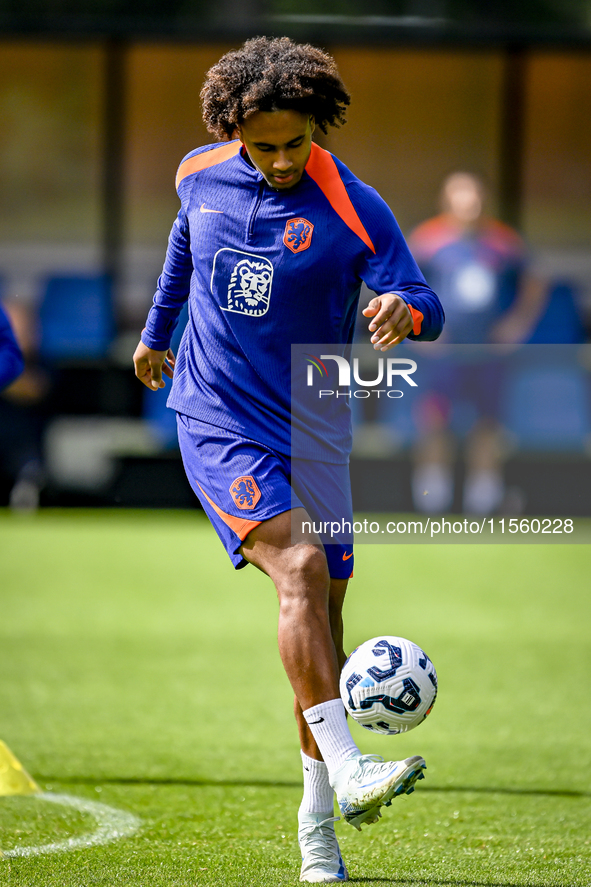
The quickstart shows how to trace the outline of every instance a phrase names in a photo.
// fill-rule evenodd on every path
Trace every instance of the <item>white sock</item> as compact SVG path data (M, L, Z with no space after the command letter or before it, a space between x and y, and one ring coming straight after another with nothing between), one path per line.
M332 812L334 803L334 792L329 782L327 767L325 763L311 758L301 751L304 781L304 793L298 814L311 814Z
M305 710L303 714L327 766L330 776L345 760L354 755L360 753L350 733L347 723L345 710L342 700L338 698L317 705Z

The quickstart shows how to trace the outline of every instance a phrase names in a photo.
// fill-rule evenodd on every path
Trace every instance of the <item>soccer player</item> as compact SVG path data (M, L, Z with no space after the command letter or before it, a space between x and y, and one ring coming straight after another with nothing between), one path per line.
M181 207L171 233L164 268L134 359L137 377L154 390L164 386L162 374L174 379L168 405L176 410L180 448L188 478L237 569L253 563L273 580L279 597L278 649L294 692L304 771L304 797L298 813L303 882L349 880L334 833L334 793L345 819L357 827L378 820L381 806L396 795L410 791L426 765L420 756L394 763L361 754L351 737L339 693L339 672L344 661L342 607L353 564L352 544L336 544L302 526L305 522L337 515L352 520L348 471L349 413L346 403L324 449L321 433L314 461L300 460L296 484L290 454L290 343L350 343L362 280L377 294L365 309L374 348L383 352L406 338L435 339L442 330L443 311L408 251L391 211L373 190L358 180L340 161L311 141L314 128L343 123L349 96L332 58L318 49L283 38L255 38L211 67L201 94L205 125L222 142L196 149L182 161L176 178ZM176 359L168 347L180 311L188 298L189 318Z

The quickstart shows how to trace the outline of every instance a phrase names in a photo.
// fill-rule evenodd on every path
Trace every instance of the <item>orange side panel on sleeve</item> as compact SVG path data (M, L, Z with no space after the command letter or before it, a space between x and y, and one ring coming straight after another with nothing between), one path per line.
M316 144L312 142L312 150L306 167L306 171L322 191L335 211L352 231L358 235L375 255L376 250L350 199L345 186L340 176L336 165L330 153L321 148Z
M414 335L419 335L421 331L421 327L424 317L423 313L414 308L409 304L407 302L407 306L410 310L413 321L413 329L412 331Z
M219 508L211 499L203 489L197 481L199 488L211 506L218 515L236 534L243 542L249 532L262 523L262 521L255 521L237 517L226 513Z
M228 144L223 144L209 151L194 156L185 161L181 164L177 173L176 182L177 189L181 182L185 177L201 170L218 164L230 159L239 153L241 146L241 141L235 141Z

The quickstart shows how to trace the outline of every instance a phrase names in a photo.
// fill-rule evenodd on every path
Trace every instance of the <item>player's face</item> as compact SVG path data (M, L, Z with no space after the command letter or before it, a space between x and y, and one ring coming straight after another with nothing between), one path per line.
M279 110L270 112L256 112L238 127L239 137L243 143L253 164L260 172L271 187L278 190L286 190L292 188L300 181L311 151L311 138L315 127L314 118L294 110Z

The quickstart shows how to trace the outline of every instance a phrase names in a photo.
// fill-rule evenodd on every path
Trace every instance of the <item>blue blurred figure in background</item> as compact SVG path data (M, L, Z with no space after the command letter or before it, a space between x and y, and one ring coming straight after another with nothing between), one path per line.
M526 342L545 309L548 289L544 282L530 272L527 248L519 233L484 213L485 189L480 177L466 172L456 172L445 178L441 198L442 213L418 226L409 237L409 245L428 282L438 290L446 315L446 328L440 341L452 344L510 344ZM413 500L417 510L434 513L450 511L454 498L454 463L457 437L465 439L465 470L462 507L465 512L482 515L492 513L502 507L505 491L502 471L503 437L498 419L502 377L499 363L475 354L472 359L439 362L435 352L429 393L419 402L415 417L419 433L415 448L415 464L413 476Z
M20 375L24 368L24 357L15 337L13 330L8 317L0 303L0 390L4 389Z
M446 328L441 341L457 344L513 343L526 342L544 308L547 294L544 284L529 272L527 247L519 234L507 225L485 214L484 210L486 194L484 184L477 175L457 171L445 179L441 194L442 213L418 226L408 238L413 253L432 286L436 284L443 295L446 314Z
M49 376L39 364L37 356L37 318L33 312L13 301L5 310L0 308L0 387L3 391L0 397L0 472L3 484L8 483L10 507L14 510L26 512L35 511L39 504L40 493L45 482L43 464L43 432L46 419L44 403L50 387Z

